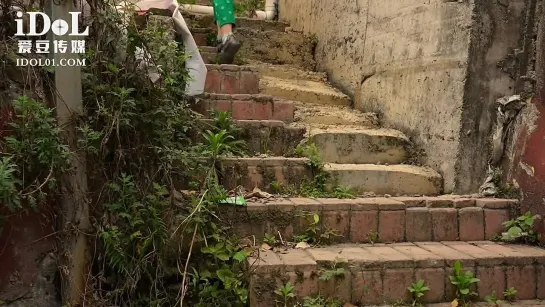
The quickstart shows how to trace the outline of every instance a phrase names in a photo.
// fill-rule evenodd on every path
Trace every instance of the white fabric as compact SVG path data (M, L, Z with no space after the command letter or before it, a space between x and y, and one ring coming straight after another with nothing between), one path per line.
M146 11L152 8L162 9L166 9L173 11L172 16L176 32L181 35L184 41L186 55L188 55L188 58L185 63L189 73L190 79L186 89L187 95L192 96L199 95L204 92L204 87L207 74L207 69L203 59L198 49L198 47L182 15L179 10L181 8L175 0L143 0L135 4L136 8L141 11ZM150 78L154 79L153 72L150 72Z

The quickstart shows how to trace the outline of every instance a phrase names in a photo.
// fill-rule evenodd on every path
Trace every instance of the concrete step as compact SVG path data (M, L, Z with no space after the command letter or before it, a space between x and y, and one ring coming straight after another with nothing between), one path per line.
M193 110L203 115L208 118L211 110L222 111L230 111L234 120L276 120L288 123L293 121L294 113L294 107L292 102L273 98L272 96L256 94L214 94L206 93L201 95L197 103L192 106Z
M205 84L205 93L238 94L255 94L259 93L259 75L253 68L245 66L231 65L223 65L207 64L206 66L208 71Z
M379 122L377 114L373 113L363 113L346 106L332 106L309 103L305 103L294 101L295 105L295 121L299 124L316 128L328 128L332 125L343 126L366 127L379 127Z
M331 163L325 165L325 170L335 178L331 180L331 185L347 186L359 192L371 192L380 195L436 195L441 193L442 187L442 176L430 168L408 165L385 165L363 164L335 164Z
M409 145L410 141L404 134L399 131L391 129L366 129L360 128L331 126L327 129L309 129L310 141L316 145L324 162L329 163L362 164L384 163L393 164L397 164L405 161L406 155L405 147Z
M283 79L298 80L305 80L319 82L327 82L327 74L323 72L306 71L299 69L286 65L276 65L265 63L250 63L250 66L256 69L259 73L261 77L271 77Z
M303 127L292 127L285 124L284 122L276 120L236 120L235 125L241 129L237 135L237 139L244 140L247 144L248 149L251 154L268 154L276 156L282 156L291 152L305 137L306 129ZM204 129L214 124L213 120L209 119L200 120L205 125Z
M292 249L277 253L271 250L260 250L258 254L248 260L249 269L253 271L250 284L250 306L262 307L275 306L275 289L289 281L295 285L296 300L301 301L304 297L320 295L339 299L359 306L398 303L399 301L410 302L411 297L407 288L420 279L425 281L430 289L422 298L425 303L448 302L454 300L456 289L449 280L455 261L462 260L464 271L471 270L480 281L473 289L477 294L477 298L482 302L493 290L501 299L505 290L511 287L517 289L517 299L545 299L545 250L540 248L520 245L506 245L482 241L480 242L425 242L413 244L405 243L386 245L337 245L320 248ZM343 268L337 275L326 280L318 278L333 268Z
M442 180L441 176L431 169L423 167L404 165L345 164L330 164L325 164L325 171L331 175L327 183L330 190L337 186L349 187L356 195L371 194L379 195L408 196L413 195L437 195L441 193ZM242 186L249 190L257 187L265 191L274 192L273 183L275 182L296 188L300 187L303 180L312 181L313 177L312 170L309 166L309 160L305 158L272 157L264 158L233 158L226 163L222 184L229 189Z
M346 95L330 86L325 83L305 80L299 80L285 79L270 77L263 77L260 81L260 89L262 93L294 101L296 101L328 105L334 105L347 106L351 105L351 99Z
M233 232L240 237L254 236L260 241L266 234L278 236L279 232L284 240L292 241L295 235L302 235L309 226L309 220L300 217L304 213L317 214L319 218L318 226L319 232L334 231L337 235L322 243L376 243L440 241L476 241L496 238L504 229L502 223L512 218L512 212L518 208L518 201L506 199L474 198L463 196L443 197L362 198L350 199L320 198L289 198L249 199L247 207L220 206L221 220L230 221Z

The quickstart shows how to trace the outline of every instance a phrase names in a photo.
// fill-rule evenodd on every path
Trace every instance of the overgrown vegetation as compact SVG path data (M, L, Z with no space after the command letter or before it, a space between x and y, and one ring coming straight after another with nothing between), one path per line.
M419 280L416 282L412 283L410 287L408 287L408 291L411 293L413 300L412 306L420 306L422 297L424 296L426 292L430 291L429 287L425 285L425 281L423 280Z
M454 285L456 289L456 295L459 300L463 303L467 302L470 297L477 295L471 288L471 286L481 281L477 278L475 278L473 272L469 271L463 271L462 262L458 259L453 266L453 272L451 276L449 276L452 285Z
M537 243L539 238L537 233L533 229L535 221L541 217L538 215L534 215L529 211L524 214L516 218L509 221L504 222L503 225L507 231L502 235L501 240L508 242L515 242L531 244Z
M0 151L2 156L0 160L0 191L1 205L11 213L22 210L36 209L44 205L51 204L58 189L57 179L63 172L68 170L70 153L67 146L61 136L61 130L53 116L52 110L42 102L22 95L14 101L12 105L14 113L0 143Z
M298 215L306 221L307 227L303 233L294 235L292 239L296 242L304 242L312 244L329 244L336 237L342 236L334 229L327 227L323 228L320 222L320 215L316 212L302 212Z
M216 216L216 204L228 195L218 183L217 161L220 156L238 154L245 150L245 144L235 139L236 129L226 113L217 113L212 127L203 132L185 94L188 77L183 49L174 39L171 26L153 15L145 27L138 23L130 9L125 13L119 11L111 4L98 1L93 8L91 34L88 38L87 66L82 68L85 116L71 119L78 124L77 149L87 155L90 204L94 228L88 235L95 248L87 261L93 265L85 287L85 306L174 306L183 301L188 306L246 306L248 300L245 261L252 251L231 238ZM56 124L54 110L45 102L22 96L12 103L14 114L7 131L2 134L0 168L0 194L3 206L12 211L36 207L57 197L57 182L62 174L67 174L70 159L74 156L63 141L61 128ZM159 79L153 83L147 73L151 63L157 68ZM190 188L195 192L179 195L179 188Z
M341 307L344 305L342 301L338 299L334 298L324 298L323 296L319 295L320 296L312 297L305 297L302 304L302 307Z
M296 195L304 197L313 197L317 198L322 197L331 197L343 199L355 198L354 193L350 187L347 187L336 185L329 189L328 184L332 179L330 175L326 170L317 146L311 142L306 142L306 143L298 145L293 153L294 156L308 158L308 165L312 172L312 180L307 179L303 179L298 186L288 185L281 184L277 182L273 182L271 186L274 191L279 194Z
M291 282L287 282L286 284L280 286L274 291L278 298L276 301L276 306L288 307L292 305L294 300L296 296L295 291L295 287Z
M319 275L319 279L324 281L328 281L333 278L333 279L340 278L344 278L345 274L345 268L339 266L346 262L342 261L344 260L334 259L336 260L332 263L330 268L325 269L325 268L321 270Z

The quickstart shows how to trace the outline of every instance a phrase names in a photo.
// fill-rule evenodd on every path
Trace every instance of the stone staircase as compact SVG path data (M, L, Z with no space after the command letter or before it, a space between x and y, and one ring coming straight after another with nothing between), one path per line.
M274 184L295 185L314 177L307 158L293 157L294 149L303 141L312 142L317 148L331 178L330 187L335 185L349 187L363 198L347 199L290 197L278 195L266 199L260 198L249 199L247 206L220 206L220 219L232 227L235 234L259 242L267 235L274 235L284 243L292 241L296 235L304 233L311 223L303 213L316 214L315 227L338 234L325 245L302 249L279 247L273 249L263 248L247 263L252 273L250 306L276 306L274 290L289 281L293 283L299 300L306 296L320 295L337 298L359 306L410 301L408 286L421 278L433 289L424 296L425 303L450 301L454 296L454 289L449 280L454 262L461 259L466 270L473 271L481 281L475 289L481 301L494 290L500 299L507 288L516 287L518 299L545 299L545 251L535 247L494 243L490 241L500 235L503 229L502 222L516 216L517 200L490 199L467 196L441 195L443 178L435 170L412 163L414 149L409 138L397 130L381 128L376 114L359 112L351 108L352 102L350 98L327 83L325 74L311 71L305 47L282 44L295 36L304 41L302 34L286 31L286 24L241 18L237 19L239 37L244 43L239 61L244 65L216 65L217 50L208 44L215 28L209 16L189 16L195 38L200 47L208 68L205 92L194 107L207 123L209 110L231 111L253 156L222 158L221 184L228 189L243 187L250 191L256 187L264 191L274 192ZM323 272L334 267L345 268L343 275L324 281L319 278ZM269 50L259 49L259 37L266 37ZM293 48L303 49L302 53L293 54Z

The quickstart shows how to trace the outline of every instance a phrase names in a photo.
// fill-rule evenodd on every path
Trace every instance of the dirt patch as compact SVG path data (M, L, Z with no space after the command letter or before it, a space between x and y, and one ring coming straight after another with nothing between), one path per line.
M312 39L298 32L260 31L248 28L239 28L236 33L237 38L243 43L240 52L244 59L280 65L288 64L300 68L311 71L315 70L316 63L313 55L314 43Z
M377 127L379 124L378 116L374 113L364 113L345 106L332 106L295 102L295 121L294 126L301 125L305 126L312 123L313 127L322 128L327 128L331 125L356 126L359 127Z

